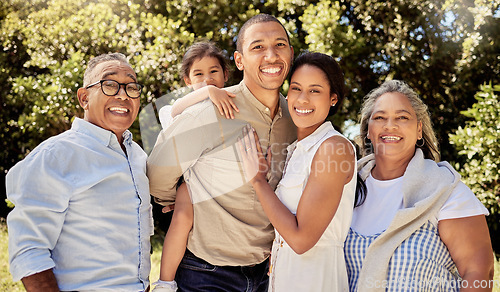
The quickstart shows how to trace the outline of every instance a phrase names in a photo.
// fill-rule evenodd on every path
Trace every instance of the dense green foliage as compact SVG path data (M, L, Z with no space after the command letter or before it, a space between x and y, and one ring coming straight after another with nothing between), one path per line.
M182 86L179 76L179 64L186 47L201 38L214 40L232 58L238 29L245 20L262 11L277 16L289 30L296 55L305 50L325 52L336 57L345 72L348 89L347 100L339 114L334 118L334 123L340 127L346 119L356 120L362 97L388 77L404 80L417 90L429 106L441 146L443 159L461 163L465 162L450 143L448 134L464 124L469 117L461 113L475 103L474 94L483 83L500 84L500 0L315 0L243 0L239 1L211 0L3 0L0 4L0 147L0 171L4 173L42 141L69 128L72 117L83 115L74 94L82 83L84 66L91 56L116 50L127 55L138 74L139 81L147 86L141 101L145 107L157 98ZM234 84L242 78L231 60L232 72L229 84ZM132 129L137 141L142 141L137 121ZM288 91L285 83L282 92Z
M500 143L500 102L497 95L500 91L500 85L492 86L492 84L481 86L481 91L477 93L475 97L478 101L472 106L473 107L461 113L473 119L472 121L467 121L465 127L459 127L455 134L450 135L450 140L456 147L460 155L466 156L465 162L460 169L463 181L467 184L481 201L489 210L491 215L487 217L493 241L496 245L496 250L500 252Z

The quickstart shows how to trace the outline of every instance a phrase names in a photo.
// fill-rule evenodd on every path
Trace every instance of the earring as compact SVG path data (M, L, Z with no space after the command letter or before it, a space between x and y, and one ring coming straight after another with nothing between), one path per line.
M423 147L425 143L425 140L423 138L419 138L421 139L418 139L415 145L418 147ZM421 144L419 144L419 141L421 141Z
M365 145L370 145L371 144L371 140L366 136L365 135L364 140Z

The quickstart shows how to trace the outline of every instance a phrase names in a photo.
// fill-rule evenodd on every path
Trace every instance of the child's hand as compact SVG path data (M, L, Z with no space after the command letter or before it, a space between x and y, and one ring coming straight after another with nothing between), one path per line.
M172 205L168 205L162 208L162 213L167 213L174 210L175 208L175 204L170 204Z
M214 104L218 109L221 115L225 116L228 119L234 119L234 114L233 110L239 113L239 110L232 99L235 97L235 94L219 88L210 85L208 87L209 97Z

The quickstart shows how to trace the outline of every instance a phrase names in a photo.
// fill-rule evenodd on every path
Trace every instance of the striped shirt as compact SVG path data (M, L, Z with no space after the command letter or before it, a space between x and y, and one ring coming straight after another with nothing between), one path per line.
M439 236L437 228L430 222L427 222L402 243L395 251L389 263L388 275L385 282L379 282L367 283L369 286L386 288L386 291L430 291L434 292L445 291L459 291L459 274L449 252ZM350 291L357 291L358 287L358 279L368 247L381 233L367 236L362 235L351 229L350 228L345 244L344 251L348 274Z

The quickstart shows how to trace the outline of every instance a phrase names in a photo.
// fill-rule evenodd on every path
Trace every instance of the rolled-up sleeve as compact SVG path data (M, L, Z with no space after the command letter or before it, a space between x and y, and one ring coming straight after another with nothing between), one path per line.
M54 262L51 257L51 251L55 246L61 232L65 217L71 192L70 187L71 183L63 167L64 161L55 157L48 151L40 151L29 156L10 170L6 177L7 198L16 206L7 217L9 240L9 254L10 270L15 282L22 278L55 267Z
M150 191L157 203L164 205L173 204L175 200L177 182L184 172L194 165L199 157L206 151L213 146L213 141L208 141L207 138L211 133L207 130L210 126L201 122L203 120L207 120L205 116L210 116L213 122L214 111L211 102L209 104L201 105L197 108L183 113L175 118L170 126L161 132L153 149L147 160L147 174L150 185ZM217 140L219 136L214 136L211 140Z

